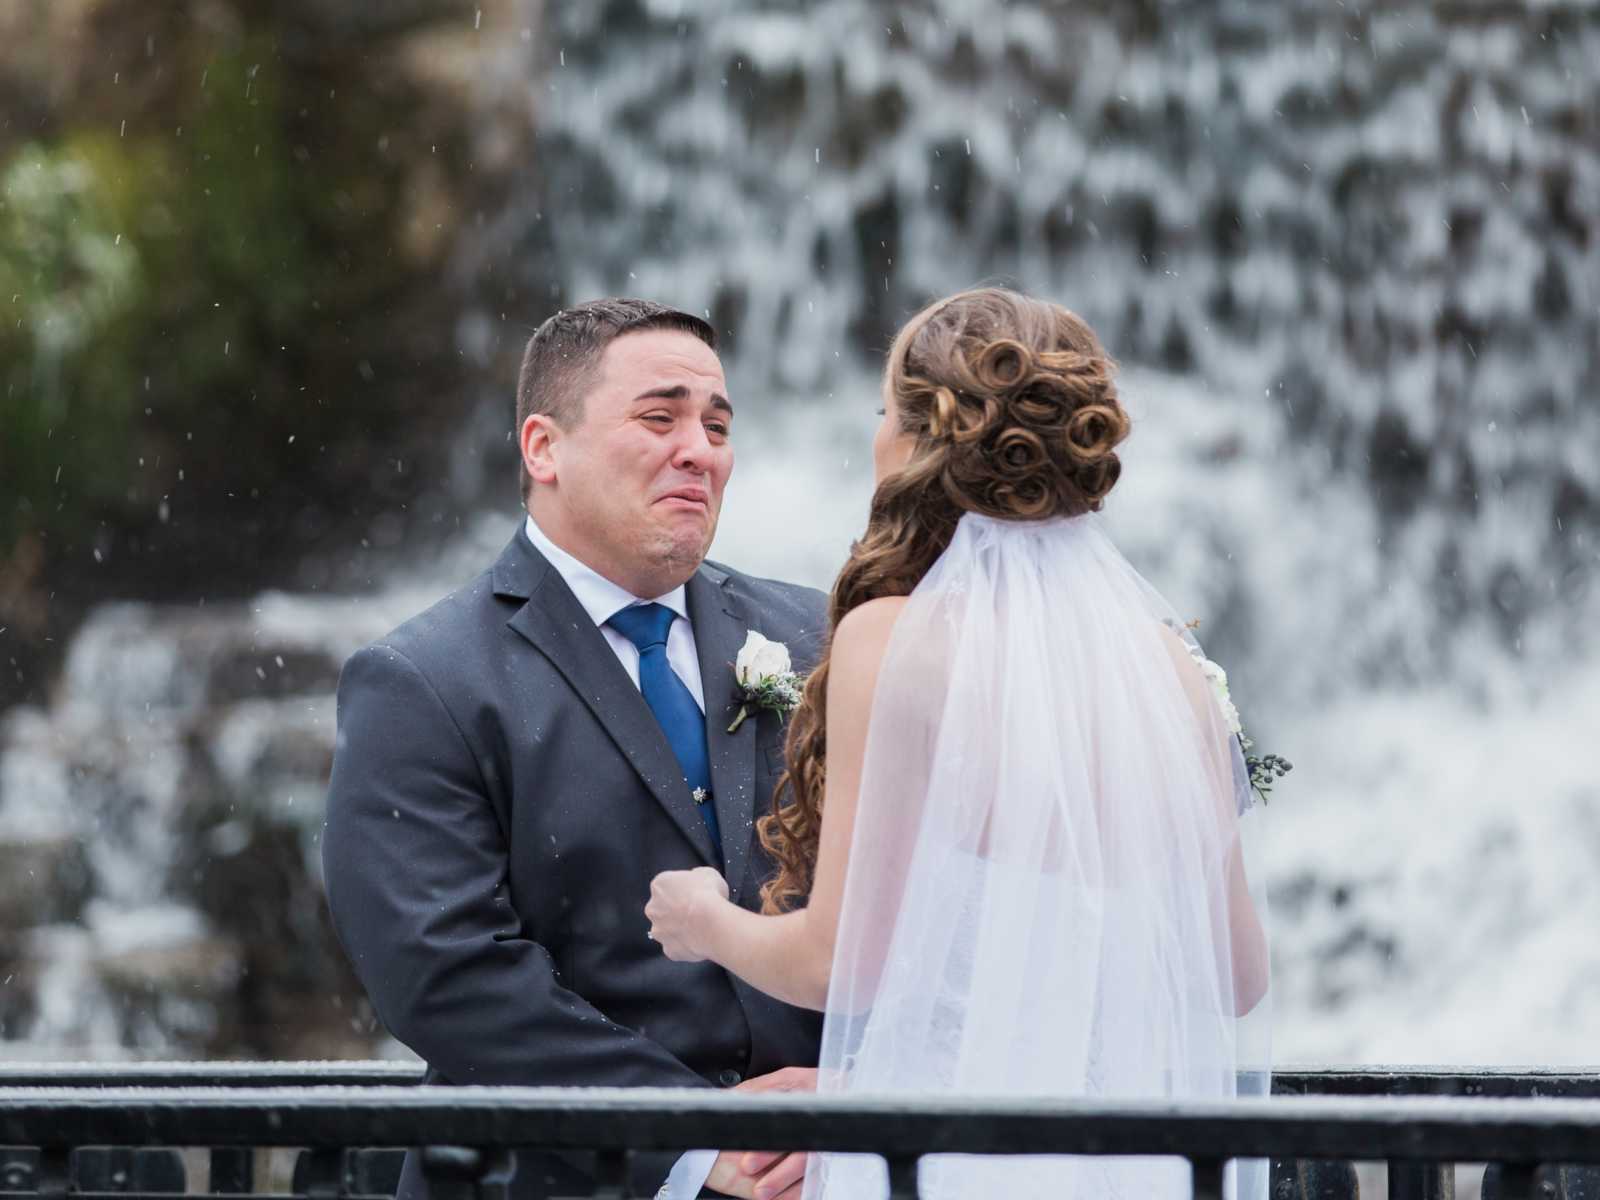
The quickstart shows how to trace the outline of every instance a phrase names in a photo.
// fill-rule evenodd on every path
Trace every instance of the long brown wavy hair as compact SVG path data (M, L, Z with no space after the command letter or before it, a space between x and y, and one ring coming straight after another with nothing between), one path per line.
M830 601L829 645L805 685L802 700L789 725L786 744L787 771L778 783L771 812L758 822L759 839L780 870L762 889L763 911L775 914L796 907L809 893L816 863L826 771L826 700L832 632L849 611L877 597L908 595L949 544L960 517L968 511L1002 519L1033 520L1097 511L1121 472L1115 448L1129 433L1129 419L1117 399L1113 363L1086 322L1062 307L1003 288L987 287L960 293L930 305L902 327L888 354L883 387L902 434L913 440L908 462L879 482L871 503L868 524L835 582Z

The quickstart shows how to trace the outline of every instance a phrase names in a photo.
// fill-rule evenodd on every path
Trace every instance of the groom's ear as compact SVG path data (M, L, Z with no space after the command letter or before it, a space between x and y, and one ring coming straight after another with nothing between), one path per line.
M520 447L523 465L529 477L536 483L549 485L557 480L552 444L560 437L560 429L549 414L530 414L524 421L519 432Z

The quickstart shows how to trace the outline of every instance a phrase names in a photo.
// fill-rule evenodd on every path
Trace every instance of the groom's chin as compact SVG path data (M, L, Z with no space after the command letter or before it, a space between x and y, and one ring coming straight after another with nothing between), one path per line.
M672 568L682 573L685 579L698 568L708 552L716 530L715 518L681 519L663 523L660 529L658 560L662 566Z

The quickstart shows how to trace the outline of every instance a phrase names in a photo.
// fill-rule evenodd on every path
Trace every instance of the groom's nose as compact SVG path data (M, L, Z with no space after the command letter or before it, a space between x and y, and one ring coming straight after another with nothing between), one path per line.
M674 448L673 465L679 469L703 473L709 471L716 449L711 442L703 425L697 421L684 423L684 431Z

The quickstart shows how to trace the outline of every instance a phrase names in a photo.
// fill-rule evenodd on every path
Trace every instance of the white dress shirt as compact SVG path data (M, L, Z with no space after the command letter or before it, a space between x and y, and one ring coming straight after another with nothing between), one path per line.
M636 597L556 545L544 533L530 515L524 524L528 538L561 576L586 612L599 628L636 687L639 683L639 651L627 637L606 623L615 614L631 606L655 602L671 610L676 616L668 633L667 658L670 666L704 712L703 686L692 627L688 618L685 585L680 585L665 595L649 599Z
M637 688L639 684L639 651L629 639L606 623L616 613L631 606L655 602L667 607L676 615L668 632L667 657L670 666L704 712L703 685L692 627L687 615L686 588L683 584L652 601L635 596L554 544L529 515L525 524L526 536L560 575L583 608L599 629ZM681 1156L657 1194L658 1200L691 1200L699 1194L716 1160L716 1150L693 1150Z

